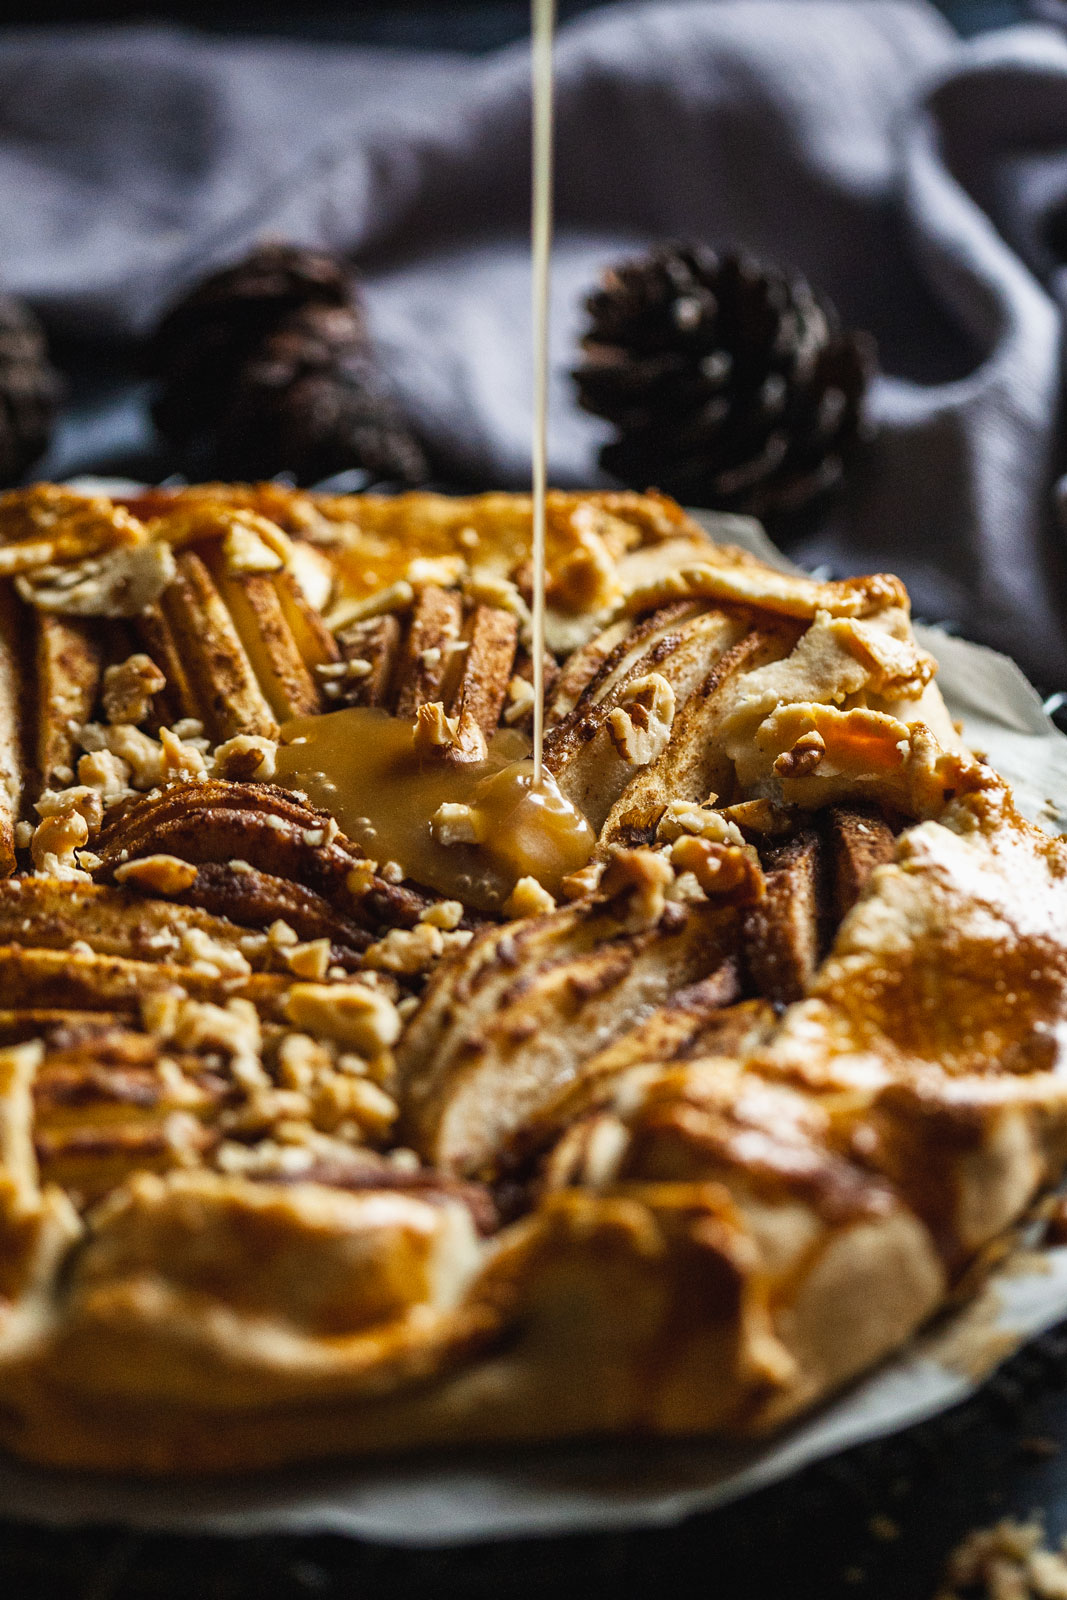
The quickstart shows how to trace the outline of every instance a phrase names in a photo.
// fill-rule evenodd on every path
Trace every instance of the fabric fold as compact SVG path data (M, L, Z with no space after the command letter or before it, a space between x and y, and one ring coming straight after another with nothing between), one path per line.
M559 31L557 229L553 293L552 477L562 485L594 482L602 425L578 412L569 375L582 325L581 300L608 261L668 236L742 247L804 273L835 299L845 319L876 333L884 369L871 398L878 430L839 506L783 536L795 557L849 571L887 566L901 572L922 613L1014 654L1042 685L1067 683L1067 643L1052 484L1061 462L1062 313L1067 232L1067 41L1056 27L1028 25L962 44L923 0L669 0L593 11ZM520 45L483 58L216 38L156 27L9 33L0 44L0 274L66 336L130 344L183 284L268 236L342 249L364 270L371 322L402 398L449 478L472 485L521 485L529 472L528 57ZM46 466L85 465L76 422Z

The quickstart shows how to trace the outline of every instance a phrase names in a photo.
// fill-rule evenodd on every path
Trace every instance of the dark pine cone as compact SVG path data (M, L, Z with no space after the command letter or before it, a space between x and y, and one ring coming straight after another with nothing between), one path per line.
M719 256L706 246L670 244L609 270L586 304L593 323L583 342L585 360L575 373L582 408L614 423L619 436L600 451L601 466L620 480L642 490L654 484L683 503L762 515L793 510L833 488L843 476L846 462L861 432L862 400L877 355L869 335L842 330L831 303L817 296L807 283L741 256Z
M44 333L36 318L26 305L13 297L0 294L0 485L16 484L47 448L61 391L60 377L49 363Z
M148 353L149 371L161 381L152 412L159 430L172 442L192 474L253 479L288 471L304 484L352 468L364 468L373 479L412 484L429 476L425 459L377 365L355 283L342 262L328 254L272 243L258 248L242 261L207 278L167 311L155 331Z

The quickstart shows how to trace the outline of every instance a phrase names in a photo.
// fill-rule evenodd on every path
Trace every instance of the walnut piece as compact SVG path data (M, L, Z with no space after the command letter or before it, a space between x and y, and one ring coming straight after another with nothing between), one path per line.
M137 888L166 896L182 893L195 883L197 876L197 867L191 863L169 854L161 853L139 858L122 864L115 869L114 875L116 883L131 884Z
M325 979L331 963L331 942L326 936L315 940L286 944L280 951L283 960L288 968L298 977L318 981Z
M622 759L635 766L647 766L661 753L669 737L675 713L675 696L673 686L661 674L651 673L637 679L626 687L620 705L608 713L607 726L611 739Z
M464 803L444 802L436 809L430 820L430 829L435 842L444 847L462 844L480 843L484 835L482 819L474 808Z
M434 701L422 705L418 709L412 731L412 740L415 751L421 754L438 752L453 745L458 731L458 718L446 716L442 702Z
M373 969L402 974L413 975L427 970L445 950L444 937L440 929L421 921L414 929L393 929L366 950L363 957L364 964Z
M87 843L89 832L88 824L80 811L71 808L44 818L34 831L31 843L31 855L38 875L81 881L87 880L89 875L79 867L75 852Z
M380 991L364 984L323 985L298 982L290 989L285 1002L285 1011L289 1020L299 1029L331 1039L366 1056L373 1056L390 1047L400 1035L401 1021L393 1001Z
M808 776L816 771L826 753L825 739L818 730L813 729L801 735L789 750L778 755L773 764L773 771L779 778L796 778Z
M420 914L419 921L447 932L457 928L464 914L463 903L457 900L444 900L430 905Z
M216 776L232 781L269 781L274 777L276 769L277 742L264 736L243 734L235 736L221 744L214 751L213 771Z
M663 913L667 902L667 892L674 883L674 873L670 863L663 855L648 849L630 849L618 848L613 851L599 884L599 893L610 898L628 896L626 924L631 931L654 925Z
M104 709L109 723L140 725L151 712L153 697L166 687L166 677L147 654L137 652L120 662L107 667L104 673L102 695Z
M516 919L544 914L556 909L556 901L550 892L542 886L534 876L526 875L518 880L504 904L503 909L506 916Z
M656 837L659 842L671 843L685 836L694 836L722 843L742 844L744 840L739 828L721 813L711 808L710 804L702 805L692 802L675 800L669 802L658 824Z

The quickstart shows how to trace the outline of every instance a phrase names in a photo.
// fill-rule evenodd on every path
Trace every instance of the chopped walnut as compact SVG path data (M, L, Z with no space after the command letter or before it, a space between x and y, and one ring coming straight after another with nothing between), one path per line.
M207 776L207 766L203 754L194 744L181 741L170 728L164 727L159 730L159 738L162 751L162 773L163 781L179 778L202 778Z
M85 819L89 834L95 833L101 825L104 807L99 791L87 785L80 785L57 791L48 789L42 792L35 804L35 808L41 817L49 817L76 811Z
M316 666L315 670L323 694L328 700L341 702L346 704L351 703L353 695L360 681L372 674L373 664L364 658L352 658L344 661L323 663Z
M368 859L356 863L349 869L345 881L346 889L353 895L360 896L365 895L372 886L377 870L377 863Z
M90 831L84 816L78 810L70 809L44 818L34 831L31 843L31 855L38 876L49 876L77 881L87 881L90 875L80 868L74 852L86 844Z
M778 777L792 779L808 776L816 771L826 753L825 738L814 729L798 737L791 749L780 754L773 763L773 771Z
M578 900L596 892L600 884L606 865L601 862L590 862L588 865L564 877L560 886L562 896L568 900Z
M142 731L126 724L107 727L90 723L81 730L81 742L90 755L106 750L121 760L129 770L132 787L146 791L162 782L163 764L163 752L160 744Z
M367 1079L337 1072L329 1072L322 1075L312 1094L312 1114L315 1125L331 1133L348 1121L355 1122L364 1136L373 1141L385 1139L399 1116L398 1103L380 1087Z
M267 935L269 944L276 950L281 951L286 947L295 946L298 942L298 936L295 930L286 922L282 919L276 919L268 929Z
M671 865L663 856L647 849L619 849L613 851L600 883L600 893L609 897L628 895L627 926L634 930L655 925L667 905L667 892L673 883L674 875Z
M164 895L174 895L184 892L195 883L198 874L196 865L172 855L161 853L139 858L122 864L116 868L114 873L115 881L120 884L130 883L137 888Z
M174 988L151 993L143 997L141 1003L141 1016L143 1025L147 1033L163 1042L173 1039L176 1033L179 1011L185 992Z
M796 813L794 807L782 805L766 797L736 804L724 809L722 815L740 828L755 833L772 836L791 833L796 825Z
M312 1113L310 1098L302 1092L274 1087L268 1080L263 1083L241 1083L247 1094L242 1101L224 1110L219 1117L219 1126L224 1132L256 1136L269 1131L277 1135L288 1125L309 1125Z
M1036 1517L1025 1524L1007 1518L989 1528L971 1530L953 1552L935 1600L961 1600L962 1594L982 1596L987 1600L1067 1600L1067 1552L1048 1549L1042 1524Z
M608 732L621 758L634 766L644 766L656 759L666 745L673 723L675 708L674 687L659 673L650 673L636 680L625 688L620 705L609 712L607 720Z
M446 716L442 702L434 701L422 705L418 709L412 731L412 740L415 751L422 754L439 752L452 746L455 742L459 724L458 718Z
M724 844L704 838L689 835L681 837L671 846L670 863L679 874L693 874L705 894L710 898L729 896L744 903L762 898L764 887L762 873L754 851L746 845Z
M254 781L267 782L274 777L276 770L277 742L264 736L250 735L237 735L218 746L214 752L213 770L216 775L232 781Z
M122 662L108 667L104 672L102 697L105 714L110 723L138 725L146 720L152 708L153 699L166 685L166 677L147 654L137 652Z
M202 929L193 927L183 930L180 937L182 955L191 965L193 971L224 977L239 977L248 975L251 970L248 960L237 947L224 944Z
M262 1034L258 1015L251 1001L234 998L222 1006L188 999L181 990L146 996L142 1003L142 1019L147 1030L164 1043L179 1039L183 1050L216 1049L229 1057L231 1073L238 1084L247 1091L270 1088L270 1080L262 1064Z
M362 959L366 966L396 973L412 975L426 970L444 951L442 930L427 923L421 923L411 929L393 929L366 950Z
M443 802L430 817L430 830L435 842L444 847L481 842L484 835L483 820L474 808L465 803Z
M409 610L414 601L415 591L410 581L400 580L360 600L344 599L337 603L326 616L327 626L336 631L350 623L378 616L388 612L399 612Z
M105 748L82 756L78 760L78 778L82 785L98 790L105 808L133 793L129 782L131 774L129 764Z
M464 914L463 904L457 900L444 900L428 906L420 915L419 921L446 931L451 931L457 928Z
M105 726L97 723L88 723L80 730L80 740L85 751L91 755L108 752L127 765L132 787L139 790L148 790L167 780L180 777L197 778L206 776L206 765L201 751L195 743L180 739L172 729L161 729L158 741L132 725L123 723Z
M285 1001L285 1013L296 1028L331 1039L364 1055L372 1057L389 1048L399 1036L401 1023L395 1004L388 996L366 984L321 985L309 983L296 983L290 989Z
M288 1033L280 1042L277 1055L279 1075L284 1086L306 1092L313 1084L317 1076L333 1067L333 1058L330 1050L322 1043L303 1033Z
M688 835L709 839L718 842L740 844L744 842L740 829L720 812L693 802L671 801L667 806L659 823L656 836L658 841L669 843Z
M285 963L294 974L302 978L319 981L326 977L331 964L331 943L329 938L324 937L315 940L288 945L282 948L280 953Z
M504 915L514 919L544 914L556 909L556 901L549 891L545 889L535 877L529 875L519 878L503 906Z

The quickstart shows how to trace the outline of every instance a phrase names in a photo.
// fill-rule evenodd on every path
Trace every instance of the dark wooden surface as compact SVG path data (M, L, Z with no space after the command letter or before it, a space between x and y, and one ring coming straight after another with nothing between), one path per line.
M1067 1327L1019 1354L974 1400L927 1425L824 1463L743 1503L666 1530L430 1551L396 1550L333 1536L235 1540L137 1536L115 1529L63 1532L0 1520L0 1600L282 1600L336 1600L373 1596L388 1600L529 1600L548 1595L596 1600L652 1596L686 1600L930 1600L945 1555L968 1527L1041 1509L1052 1535L1067 1528L1067 1402ZM525 27L527 0L460 0L457 4L408 3L287 4L93 4L88 0L8 0L2 20L168 15L212 27L417 45L486 50L519 35ZM942 0L941 7L965 33L1010 21L1026 8L1013 0ZM561 14L585 9L585 0L561 0ZM121 390L125 375L117 369L106 381Z

